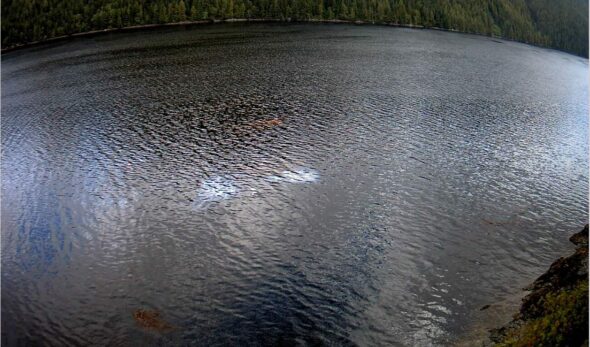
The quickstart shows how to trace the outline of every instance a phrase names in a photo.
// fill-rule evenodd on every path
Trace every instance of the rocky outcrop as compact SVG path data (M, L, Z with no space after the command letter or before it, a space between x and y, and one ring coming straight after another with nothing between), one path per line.
M588 224L584 229L570 238L571 242L578 246L574 254L556 260L547 272L542 275L524 290L532 291L523 300L520 310L509 324L499 329L492 330L490 339L500 346L587 346L588 342Z

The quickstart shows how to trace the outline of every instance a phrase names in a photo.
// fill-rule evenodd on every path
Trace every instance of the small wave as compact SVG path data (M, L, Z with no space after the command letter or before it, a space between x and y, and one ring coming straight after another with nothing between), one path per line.
M278 175L272 175L267 177L267 181L268 180L275 182L284 181L292 183L305 183L314 182L319 179L319 174L316 170L309 168L301 168L294 170L287 170L283 171Z

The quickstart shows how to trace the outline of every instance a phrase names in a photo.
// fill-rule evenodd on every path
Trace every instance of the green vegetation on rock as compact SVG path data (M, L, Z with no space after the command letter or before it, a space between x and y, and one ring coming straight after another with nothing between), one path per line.
M230 18L296 20L359 20L371 22L432 27L497 36L559 49L588 57L588 0L582 0L99 0L95 1L75 0L4 0L2 4L2 43L4 47L44 40L55 37L88 31L141 25Z
M564 346L571 347L588 346L589 323L588 312L588 238L589 228L587 224L584 229L571 237L570 241L578 246L574 254L564 258L559 259L552 264L549 270L538 278L528 289L533 291L524 298L519 313L515 316L514 320L502 328L492 331L491 340L495 342L495 347L557 347Z
M500 347L555 346L582 346L588 344L583 331L588 332L588 281L581 281L576 287L548 293L543 299L541 304L542 316L526 322L520 328L511 330L508 332L503 341L495 346Z

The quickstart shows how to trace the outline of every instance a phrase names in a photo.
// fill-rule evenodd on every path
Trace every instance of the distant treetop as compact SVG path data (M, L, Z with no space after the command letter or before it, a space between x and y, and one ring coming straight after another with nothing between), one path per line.
M3 0L2 5L2 48L87 31L150 24L181 22L191 20L227 19L231 18L299 20L322 19L358 20L382 23L391 23L457 30L463 32L491 35L558 49L586 57L588 56L588 0L92 0Z

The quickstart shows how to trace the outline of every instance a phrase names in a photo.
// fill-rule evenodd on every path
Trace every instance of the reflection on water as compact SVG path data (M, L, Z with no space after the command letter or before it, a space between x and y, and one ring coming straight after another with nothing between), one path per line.
M196 200L194 204L199 207L206 207L208 203L225 200L239 195L242 190L246 190L249 193L255 193L261 190L261 183L265 180L271 182L302 183L307 183L316 181L319 177L318 171L308 168L297 168L292 171L286 170L279 173L261 177L256 175L252 176L247 174L234 175L235 177L214 176L206 179L202 182L198 190Z
M198 191L197 196L198 201L217 201L227 199L237 194L240 190L234 185L233 180L219 176L216 176L209 179L206 179L201 185Z
M480 307L521 289L569 247L567 237L587 220L588 166L588 61L567 54L481 37L432 31L340 25L217 25L100 36L5 54L2 58L2 343L8 345L292 345L448 345L457 340L477 318Z
M269 180L278 182L280 181L284 181L292 183L297 183L314 182L319 178L319 174L315 170L307 168L299 168L292 171L290 170L286 170L277 175L272 175L266 178Z

